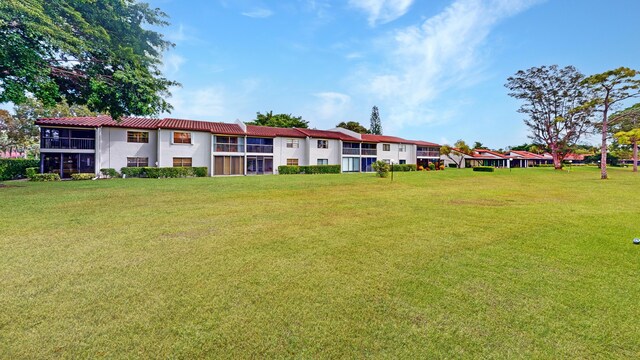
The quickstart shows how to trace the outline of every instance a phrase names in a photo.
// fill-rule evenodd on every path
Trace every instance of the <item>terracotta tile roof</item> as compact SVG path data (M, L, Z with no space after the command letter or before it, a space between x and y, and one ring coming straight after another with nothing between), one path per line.
M583 161L587 155L581 154L574 154L572 153L565 156L564 160L579 161Z
M356 142L361 141L358 139L338 131L323 130L309 129L303 129L297 128L295 129L307 136L315 138L319 138L336 139L345 141Z
M519 158L526 159L532 159L536 160L543 159L545 158L541 155L537 154L526 151L521 151L511 150L510 153L517 154L515 155Z
M497 159L506 159L507 157L503 154L501 154L497 152L486 149L474 149L471 154L467 155L475 159L484 159L488 160Z
M418 146L435 147L440 147L441 145L435 143L422 141L418 140L413 140L409 142ZM457 151L459 150L455 149L453 149Z
M247 125L247 135L251 136L266 137L274 137L278 136L283 137L287 137L304 138L307 136L301 132L297 129L293 128L281 128L262 126L251 125Z
M231 123L226 123L202 121L167 118L161 121L158 127L164 129L186 130L208 132L218 134L241 135L245 134L239 125Z

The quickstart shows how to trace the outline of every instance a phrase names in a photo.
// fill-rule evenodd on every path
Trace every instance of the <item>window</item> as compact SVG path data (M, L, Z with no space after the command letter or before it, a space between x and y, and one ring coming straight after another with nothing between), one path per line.
M127 167L147 167L148 165L148 158L146 157L127 157Z
M299 148L299 140L297 139L287 139L286 146L288 148Z
M328 165L328 159L317 159L317 165Z
M176 144L191 144L191 133L189 132L174 132L173 135L173 143Z
M342 160L342 171L345 172L358 172L359 170L359 162L360 164L359 158L355 158L345 157Z
M174 157L173 160L173 167L192 167L192 158L178 157Z
M149 134L148 132L136 131L127 131L127 142L130 143L148 143L149 141Z
M390 144L383 144L383 151L390 151Z
M298 166L298 159L287 159L287 165L290 166Z
M317 143L317 147L320 149L327 149L328 147L328 140L318 140Z
M406 164L406 160L399 160L399 164Z
M406 152L406 144L400 144L398 145L399 151L400 152Z

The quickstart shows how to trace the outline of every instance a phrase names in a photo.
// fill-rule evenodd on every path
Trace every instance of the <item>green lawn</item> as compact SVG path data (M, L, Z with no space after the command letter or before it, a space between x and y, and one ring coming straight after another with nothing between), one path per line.
M314 358L390 357L395 358L636 358L640 356L640 246L633 246L632 239L640 236L640 176L623 169L610 169L610 180L601 182L597 168L574 168L570 173L541 168L479 173L463 170L396 174L394 182L368 174L308 175L183 179L142 179L49 183L7 182L0 192L0 358L198 358L279 357Z

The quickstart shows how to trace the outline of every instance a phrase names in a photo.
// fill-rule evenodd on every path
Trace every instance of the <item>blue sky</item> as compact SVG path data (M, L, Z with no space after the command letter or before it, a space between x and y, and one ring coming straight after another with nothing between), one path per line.
M349 0L339 1L311 0L272 1L234 0L151 0L151 5L161 8L170 15L171 26L161 30L177 46L165 55L165 75L182 83L182 88L174 89L170 101L175 107L171 117L218 121L251 120L257 111L300 115L318 129L332 128L340 121L358 121L368 127L372 105L379 107L385 134L450 144L460 138L468 142L479 141L495 149L528 141L517 102L508 97L504 85L506 78L521 69L544 65L573 65L587 75L621 66L639 68L640 0Z

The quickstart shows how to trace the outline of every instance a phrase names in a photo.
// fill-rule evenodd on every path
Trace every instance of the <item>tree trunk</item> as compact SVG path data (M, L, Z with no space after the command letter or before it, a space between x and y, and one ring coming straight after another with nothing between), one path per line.
M561 163L557 149L558 148L552 147L552 153L554 168L556 170L561 170L562 168L562 163Z
M639 141L635 140L633 142L633 172L638 172L638 142Z
M608 179L607 172L607 168L606 164L607 158L607 135L608 129L607 116L608 108L606 103L605 108L603 112L602 134L601 153L601 162L600 166L601 172L601 179Z

